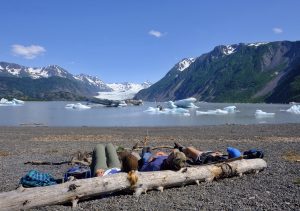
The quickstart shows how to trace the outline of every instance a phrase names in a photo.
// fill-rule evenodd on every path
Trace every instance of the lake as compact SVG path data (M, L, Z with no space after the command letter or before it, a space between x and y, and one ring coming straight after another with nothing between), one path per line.
M0 106L0 126L7 126L34 125L57 126L91 126L108 127L117 126L121 127L142 126L152 127L153 126L192 126L209 125L232 124L262 124L269 123L273 124L286 123L300 123L300 115L293 114L285 111L292 105L284 104L238 104L234 103L230 104L220 103L201 103L195 104L200 107L196 109L189 109L190 116L174 114L161 114L145 112L149 106L156 107L157 103L144 102L144 105L136 106L118 107L120 108L111 107L111 108L99 106L86 110L80 110L66 109L65 105L73 102L25 102L24 106ZM220 109L234 104L240 112L224 115L196 115L196 110L201 111ZM271 112L276 114L271 117L264 117L258 118L254 115L257 108L266 112ZM160 105L164 105L162 102Z

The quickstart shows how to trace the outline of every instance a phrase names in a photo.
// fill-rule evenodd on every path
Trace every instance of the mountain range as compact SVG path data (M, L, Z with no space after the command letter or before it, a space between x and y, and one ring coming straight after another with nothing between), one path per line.
M151 85L147 84L122 83L108 84L96 77L84 74L74 75L61 67L56 65L51 65L39 68L27 67L17 64L5 62L0 62L0 98L16 98L26 100L83 100L89 97L96 96L100 92L111 92L129 90L135 89L135 93L141 89L149 87Z
M257 102L280 103L287 103L293 101L300 101L300 41L279 41L275 42L243 43L228 45L221 45L216 47L211 51L195 58L188 58L184 59L178 63L160 80L148 88L138 92L135 98L147 101L162 101L175 100L193 97L201 101L214 102Z

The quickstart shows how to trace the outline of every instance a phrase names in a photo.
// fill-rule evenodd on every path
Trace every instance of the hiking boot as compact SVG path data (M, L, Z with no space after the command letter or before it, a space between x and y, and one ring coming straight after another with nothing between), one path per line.
M175 142L174 143L174 149L177 149L182 152L184 147L184 146L179 143Z

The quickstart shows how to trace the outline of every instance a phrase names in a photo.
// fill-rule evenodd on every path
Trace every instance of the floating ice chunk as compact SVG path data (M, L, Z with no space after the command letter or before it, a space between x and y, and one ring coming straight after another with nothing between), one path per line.
M177 107L174 103L173 101L169 101L166 103L168 108L173 109L173 108L177 108Z
M292 106L288 109L285 111L295 114L300 114L300 105L294 105Z
M125 101L123 100L121 101L120 102L118 106L119 107L126 107L127 105Z
M227 113L236 113L237 112L236 107L237 106L228 106L222 109L229 112Z
M255 115L257 118L272 117L276 116L275 115L275 113L268 113L261 110L256 110Z
M14 98L12 101L10 101L4 98L3 97L0 101L0 106L19 106L24 104L24 101L18 100Z
M216 109L216 110L200 111L196 111L196 115L225 115L229 113L228 111L220 109Z
M147 112L151 114L170 114L179 115L190 116L189 110L181 108L175 108L171 109L167 108L162 109L158 108L150 107L148 109L143 112Z
M176 107L187 108L199 108L193 104L197 101L195 98L191 97L192 98L188 98L180 100L174 102L174 105L178 106Z
M15 97L12 101L16 103L14 104L24 104L24 101L16 99Z
M75 103L77 104L68 104L64 107L67 109L73 109L82 110L88 109L92 108L86 105L84 105L80 103Z

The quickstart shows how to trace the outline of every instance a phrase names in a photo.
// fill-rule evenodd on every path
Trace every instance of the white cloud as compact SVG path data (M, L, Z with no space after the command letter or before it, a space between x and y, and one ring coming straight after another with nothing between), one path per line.
M149 33L149 35L154 36L158 38L162 37L164 34L158 31L154 30L150 30Z
M275 34L279 34L283 33L283 29L278 27L276 27L272 29Z
M25 58L26 59L33 59L40 55L42 55L47 50L43 47L38 45L34 45L26 46L16 44L11 46L12 48L12 53L17 56L21 56Z

